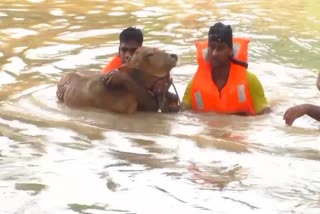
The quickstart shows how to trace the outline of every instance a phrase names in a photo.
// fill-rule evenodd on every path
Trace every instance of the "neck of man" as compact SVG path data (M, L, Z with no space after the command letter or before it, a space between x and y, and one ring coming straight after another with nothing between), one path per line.
M212 79L220 91L224 87L228 80L230 71L231 63L229 60L227 63L221 65L216 67L212 67L211 69L212 75Z

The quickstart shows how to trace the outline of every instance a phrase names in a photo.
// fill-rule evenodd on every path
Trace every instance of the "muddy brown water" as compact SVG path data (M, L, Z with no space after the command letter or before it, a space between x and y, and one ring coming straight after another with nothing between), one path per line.
M287 107L305 102L320 104L320 92L315 88L316 75L320 68L320 25L319 4L317 0L257 0L163 1L41 0L18 1L2 0L0 4L0 140L0 213L67 213L162 213L320 213L320 140L319 123L307 117L299 118L292 127L285 126L282 116ZM179 55L179 63L172 73L180 96L197 68L194 41L206 38L208 27L217 21L222 21L232 25L235 35L250 37L249 70L256 74L262 83L273 110L272 114L248 118L210 114L196 114L188 111L174 114L140 113L128 116L93 110L86 111L71 109L57 103L55 95L55 85L61 74L77 70L92 72L100 71L117 50L119 32L127 26L133 25L143 28L146 45L163 48Z

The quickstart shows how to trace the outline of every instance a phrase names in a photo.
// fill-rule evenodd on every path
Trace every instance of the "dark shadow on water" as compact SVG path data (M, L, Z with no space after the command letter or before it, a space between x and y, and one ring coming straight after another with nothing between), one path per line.
M47 188L47 186L42 184L32 183L16 183L15 185L15 189L17 190L26 191L31 193L31 195L36 195L40 193Z

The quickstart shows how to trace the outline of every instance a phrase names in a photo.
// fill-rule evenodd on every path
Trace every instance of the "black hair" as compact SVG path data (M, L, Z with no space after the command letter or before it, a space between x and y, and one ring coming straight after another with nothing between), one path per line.
M232 29L230 25L226 25L220 22L217 23L210 27L208 34L208 40L211 41L225 42L230 48L233 48L233 36Z
M143 34L141 30L134 27L128 27L121 32L119 36L120 43L125 42L134 41L142 45L143 41Z

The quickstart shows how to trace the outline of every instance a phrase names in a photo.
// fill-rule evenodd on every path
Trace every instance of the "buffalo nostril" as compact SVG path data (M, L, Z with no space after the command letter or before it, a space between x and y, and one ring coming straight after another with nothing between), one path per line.
M170 57L175 58L173 59L178 60L178 56L175 54L170 54Z

